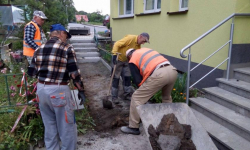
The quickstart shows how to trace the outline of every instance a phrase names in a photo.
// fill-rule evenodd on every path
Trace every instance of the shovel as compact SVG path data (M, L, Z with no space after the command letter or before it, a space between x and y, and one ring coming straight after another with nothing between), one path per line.
M110 81L109 88L109 90L106 97L103 99L103 107L105 108L112 109L113 107L112 101L111 90L112 83L116 68L116 64L115 63L114 67ZM116 61L118 61L119 54L122 54L120 53L116 53L117 55Z

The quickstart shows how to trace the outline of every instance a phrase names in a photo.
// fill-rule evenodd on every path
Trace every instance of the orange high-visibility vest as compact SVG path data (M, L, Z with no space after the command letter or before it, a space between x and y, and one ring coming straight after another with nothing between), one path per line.
M139 86L141 86L151 74L155 69L157 65L163 62L167 61L169 61L160 54L158 52L148 48L142 48L135 51L134 52L129 62L129 63L133 63L138 67L143 78Z
M38 26L35 22L32 21L28 23L25 27L30 24L33 24L35 26L36 30L34 37L34 41L39 47L41 44L41 35L40 30ZM35 50L28 45L25 41L24 39L23 41L23 55L27 56L31 56L32 57L34 53ZM25 37L25 32L24 35Z

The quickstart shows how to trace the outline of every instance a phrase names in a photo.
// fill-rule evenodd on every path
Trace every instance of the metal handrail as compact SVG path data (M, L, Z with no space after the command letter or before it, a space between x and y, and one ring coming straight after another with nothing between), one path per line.
M222 46L217 50L210 55L201 62L191 69L190 72L197 68L199 66L204 62L210 58L218 52L223 48L230 42L232 42L230 40L228 41Z
M235 16L250 16L250 13L235 13L231 15L222 21L218 24L202 35L186 46L181 50L180 54L182 58L186 58L187 56L183 54L185 50L189 48L196 43L205 37L213 31L222 25L230 19Z
M186 102L188 105L189 101L189 89L195 85L210 74L211 73L220 66L227 61L227 72L226 76L227 80L229 80L229 76L231 59L231 54L233 38L234 28L234 18L232 17L239 16L250 16L250 13L234 13L222 21L218 24L202 35L186 46L180 51L180 55L182 58L186 58L187 56L183 54L187 49L189 49L188 60L187 80L186 97L187 97ZM193 68L191 70L191 47L199 41L208 35L216 29L225 23L232 18L232 21L230 35L230 39L222 46L221 47L206 58L200 63ZM222 62L201 78L193 84L194 85L189 86L190 82L190 72L197 68L199 66L204 62L207 60L220 50L227 45L228 43L229 45L228 57Z

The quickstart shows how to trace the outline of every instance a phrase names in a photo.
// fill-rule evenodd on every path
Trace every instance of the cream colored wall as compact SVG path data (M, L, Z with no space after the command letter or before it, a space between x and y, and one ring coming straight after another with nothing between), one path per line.
M162 0L161 5L161 14L142 16L134 16L134 18L115 20L111 19L111 25L113 33L113 41L119 40L127 34L139 34L142 32L148 32L150 35L150 44L146 44L142 46L151 48L159 52L173 57L180 58L180 50L188 44L203 34L237 10L238 11L242 9L249 0L232 0L231 1L225 0L211 0L207 1L195 0L189 0L189 10L187 14L167 15L167 12L172 11L178 11L178 7L179 0ZM192 61L199 63L229 40L230 26L231 21L218 28L215 32L203 39L191 48L192 54ZM215 67L227 57L228 45L223 50L215 55L216 56L203 64ZM115 18L118 17L118 0L111 0L111 18ZM135 14L143 13L143 0L134 0L134 8ZM241 42L239 37L236 33L235 40ZM243 9L246 12L250 12L248 7ZM219 68L221 69L225 69L226 64ZM236 23L241 20L235 19ZM240 25L242 26L247 27L247 25ZM239 30L236 26L235 30Z
M250 17L236 17L235 20L235 27L234 38L233 43L235 44L250 43L250 25L249 27L250 21ZM236 7L235 12L238 13L250 13L250 0L238 0L236 4Z

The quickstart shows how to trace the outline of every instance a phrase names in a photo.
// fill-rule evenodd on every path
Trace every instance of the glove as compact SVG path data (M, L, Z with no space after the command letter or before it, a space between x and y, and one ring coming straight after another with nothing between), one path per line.
M113 65L116 65L117 64L117 60L115 59L117 59L117 55L112 55L112 59Z
M85 91L78 91L78 99L80 100L80 104L78 105L83 105L86 99L84 92Z

